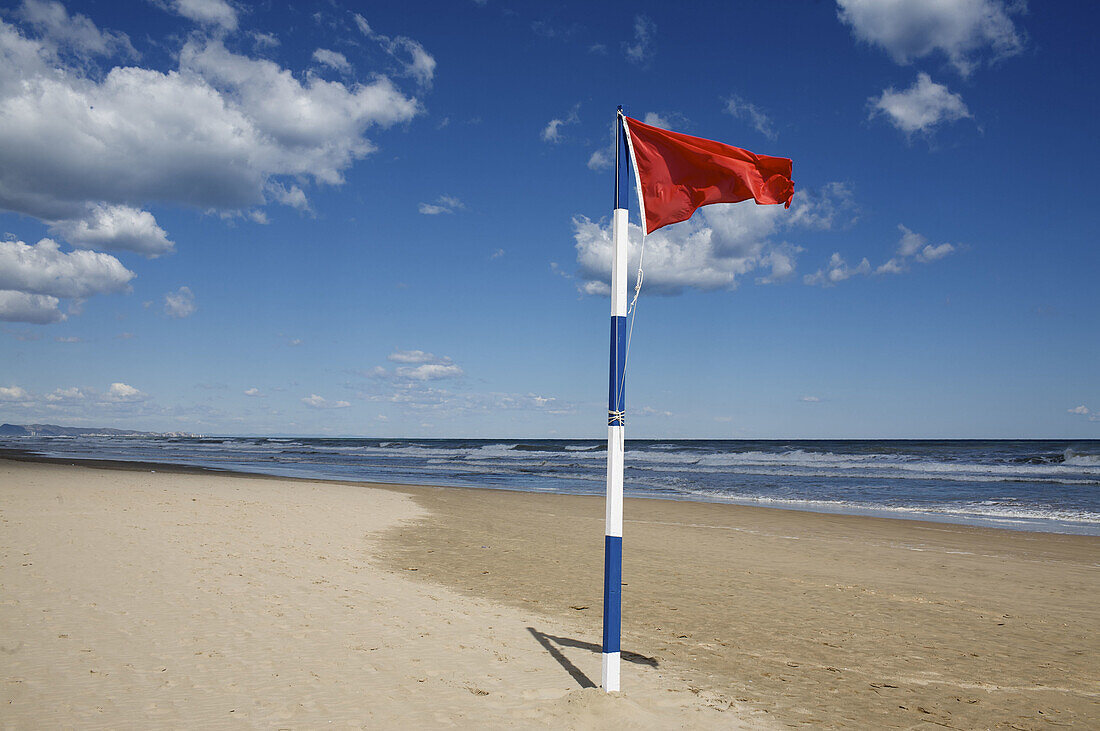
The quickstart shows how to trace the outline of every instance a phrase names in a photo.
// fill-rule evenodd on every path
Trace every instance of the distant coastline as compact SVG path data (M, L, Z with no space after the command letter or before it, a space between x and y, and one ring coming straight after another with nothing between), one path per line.
M138 437L172 437L201 438L205 435L184 432L150 432L99 427L70 427L51 424L31 424L21 425L5 423L0 426L0 436L57 437L131 436Z

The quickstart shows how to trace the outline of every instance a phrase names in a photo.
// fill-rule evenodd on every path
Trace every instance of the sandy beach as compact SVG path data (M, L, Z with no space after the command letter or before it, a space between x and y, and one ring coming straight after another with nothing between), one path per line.
M615 699L579 684L566 668L599 677L599 654L547 638L578 637L575 624L457 593L403 571L389 570L378 537L387 529L430 517L407 493L347 485L131 469L124 471L0 460L0 725L4 728L376 728L495 727L604 728L613 722L633 728L729 728L767 714L740 713L718 694L692 692L682 679L645 664L632 671L630 691Z
M956 728L1088 727L1100 720L1100 609L1100 540L1096 538L697 503L627 499L624 538L624 694L608 697L598 689L603 512L600 498L465 489L354 485L173 471L150 465L128 470L0 460L0 725L5 728L326 727L768 728L789 726L903 728L932 724Z

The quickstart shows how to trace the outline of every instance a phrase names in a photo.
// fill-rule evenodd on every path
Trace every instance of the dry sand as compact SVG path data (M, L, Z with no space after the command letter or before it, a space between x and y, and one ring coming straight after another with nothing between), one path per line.
M615 698L580 686L572 673L599 677L599 654L551 639L578 636L575 624L454 592L380 566L379 531L428 516L407 494L358 486L200 474L109 470L0 460L0 728L433 728L437 727L650 728L726 728L760 724L708 693L693 694L681 679L644 664L631 671L629 692Z
M733 728L749 726L1018 728L1095 727L1100 719L1100 539L719 505L627 499L625 513L623 696L610 698L590 686L599 680L602 499L452 488L385 488L201 474L106 470L0 461L0 727L257 727L270 728L361 727Z

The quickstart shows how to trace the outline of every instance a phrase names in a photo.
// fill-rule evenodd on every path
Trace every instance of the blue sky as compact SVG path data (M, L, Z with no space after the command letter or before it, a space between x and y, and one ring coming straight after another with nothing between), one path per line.
M559 3L466 2L290 5L171 0L129 4L33 1L2 5L0 35L0 420L208 433L471 437L601 437L605 432L612 126L616 105L651 123L794 160L795 204L781 206L715 205L650 237L628 373L628 435L636 437L1100 437L1100 256L1095 245L1097 70L1091 7L986 0L946 3L863 0L769 3Z

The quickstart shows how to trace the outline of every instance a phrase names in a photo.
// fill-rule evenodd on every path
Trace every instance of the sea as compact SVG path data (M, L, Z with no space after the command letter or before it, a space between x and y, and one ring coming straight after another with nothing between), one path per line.
M626 440L625 492L629 496L766 506L789 509L939 521L1031 531L1100 535L1100 440ZM606 446L602 440L514 439L389 439L274 437L0 437L0 445L52 457L158 462L281 476L577 494L604 494Z

